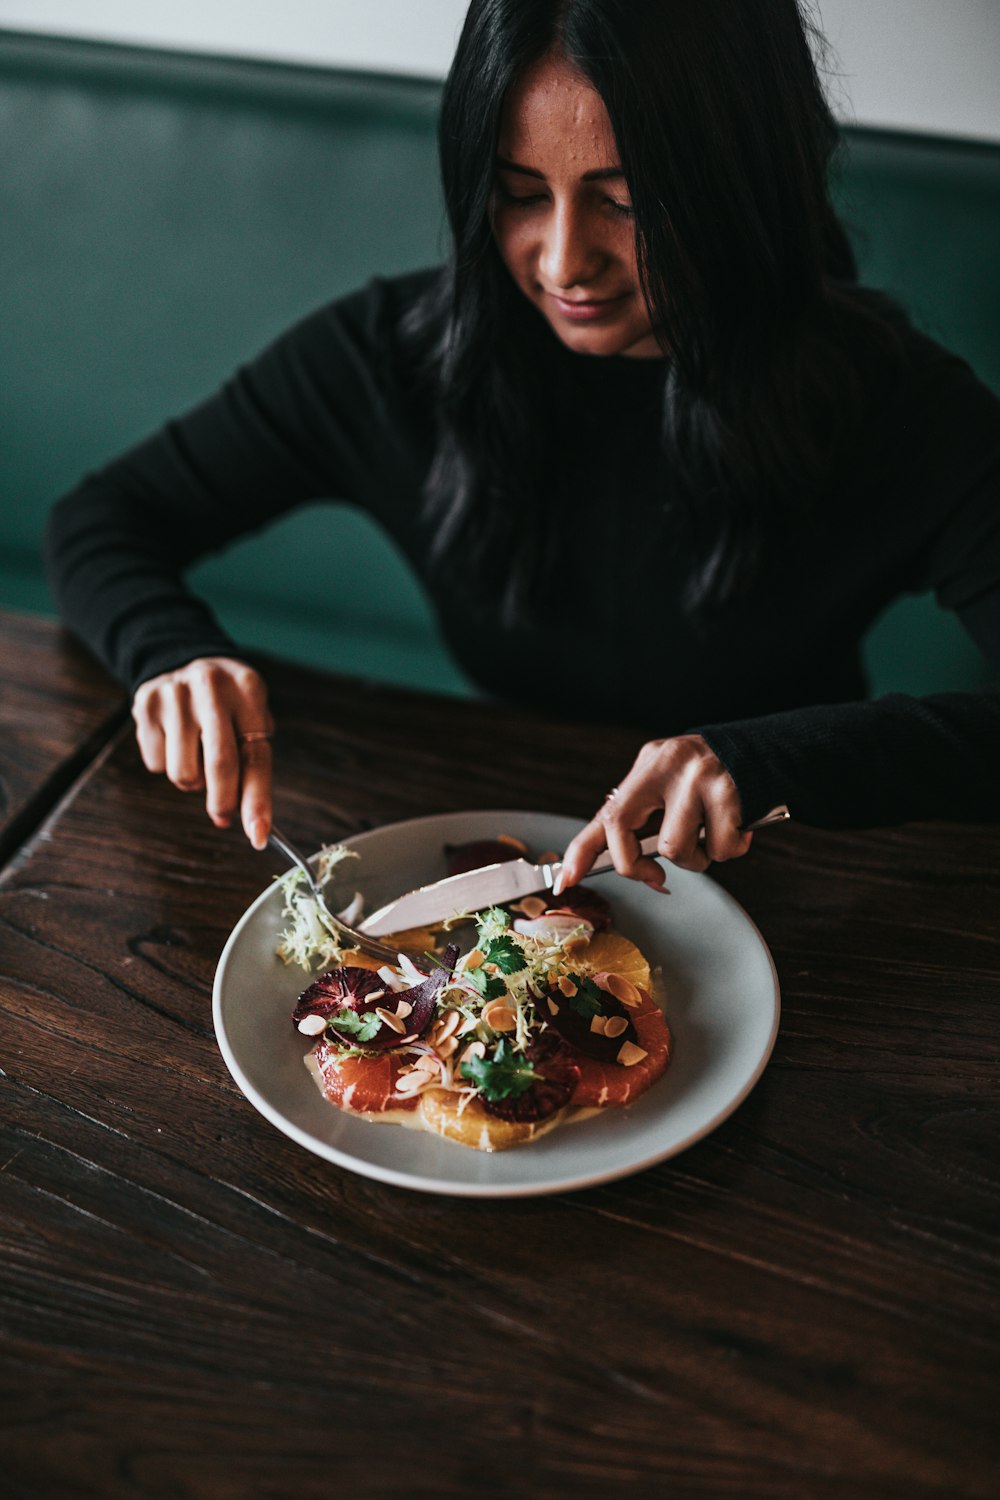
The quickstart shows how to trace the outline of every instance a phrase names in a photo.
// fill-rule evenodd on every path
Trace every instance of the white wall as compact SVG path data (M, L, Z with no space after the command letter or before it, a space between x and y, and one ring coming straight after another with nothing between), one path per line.
M0 0L0 27L82 36L165 47L440 76L446 71L467 0L168 0ZM838 75L831 80L832 99L840 116L866 124L1000 140L1000 0L814 0L837 56Z

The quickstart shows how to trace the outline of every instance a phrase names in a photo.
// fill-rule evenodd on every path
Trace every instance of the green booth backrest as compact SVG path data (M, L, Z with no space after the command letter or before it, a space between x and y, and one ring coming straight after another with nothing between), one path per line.
M5 293L0 325L0 482L6 500L0 518L0 603L48 609L37 549L46 510L78 477L218 386L230 371L305 311L369 279L435 262L443 246L435 141L439 86L423 81L190 56L0 33L0 138L4 154L0 267ZM199 566L193 577L240 639L343 669L460 692L466 686L437 641L428 605L392 548L366 519L340 506L313 508ZM931 333L967 356L983 377L1000 391L1000 149L850 130L840 198L869 282L892 289ZM907 601L874 631L869 656L874 686L924 689L980 679L983 666L956 626L927 601ZM375 577L386 609L375 622L366 606Z

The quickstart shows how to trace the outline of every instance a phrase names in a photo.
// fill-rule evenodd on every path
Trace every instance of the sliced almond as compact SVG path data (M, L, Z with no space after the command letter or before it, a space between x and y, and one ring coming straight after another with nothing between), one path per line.
M641 1004L641 995L637 988L623 975L616 973L608 973L605 977L604 988L623 1004L630 1008L635 1008Z
M595 1013L591 1018L590 1027L591 1032L599 1034L605 1034L607 1022L608 1019L599 1013Z
M407 1096L418 1092L428 1085L430 1078L425 1072L417 1071L407 1071L398 1076L395 1086L395 1092L401 1095Z
M297 1028L300 1033L310 1036L316 1036L322 1033L326 1027L326 1019L318 1014L304 1016L298 1023Z
M485 1044L481 1041L477 1040L469 1044L463 1051L459 1060L460 1064L470 1061L473 1057L485 1057Z
M516 1029L517 1019L515 1011L502 1000L497 1000L490 1003L483 1011L483 1018L492 1029L501 1032L508 1032Z
M413 1008L411 1004L404 1000L400 1000L397 1006L395 1014L399 1017L403 1019L407 1018L412 1014Z
M578 986L574 980L568 975L563 975L559 981L559 989L567 998L575 995L578 991Z
M619 1050L617 1056L618 1063L626 1067L634 1065L641 1061L648 1055L645 1049L637 1046L630 1041L625 1041Z
M465 958L464 963L464 970L471 971L476 969L482 965L485 955L479 948L473 948Z
M528 847L523 840L511 835L505 834L498 834L497 841L505 844L516 849L521 856L527 855L528 851Z
M368 993L363 997L366 1003L370 1003L383 998L386 992L385 988Z
M554 1017L559 1011L559 1005L551 998L547 996L547 1004L550 1012Z
M612 1016L607 1018L604 1029L604 1033L607 1037L612 1038L619 1036L627 1030L628 1022L626 1018L621 1016Z
M445 1039L435 1045L435 1049L441 1059L446 1060L452 1056L456 1051L458 1047L458 1040L453 1036Z
M375 1013L383 1023L390 1027L396 1034L402 1034L405 1030L405 1023L403 1019L393 1012L383 1007L375 1007Z
M429 1053L420 1056L413 1066L418 1071L433 1075L440 1073L441 1069L440 1059Z
M536 896L528 896L514 904L512 909L520 912L529 919L539 918L546 909L546 901Z
M440 1040L445 1040L456 1032L463 1019L462 1013L458 1009L452 1008L442 1014L436 1026L437 1034Z

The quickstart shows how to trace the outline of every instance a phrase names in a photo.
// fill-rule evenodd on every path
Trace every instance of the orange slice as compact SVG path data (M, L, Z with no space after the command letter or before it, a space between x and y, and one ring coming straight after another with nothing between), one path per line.
M464 1096L455 1092L436 1088L426 1090L420 1098L424 1120L428 1129L462 1145L487 1152L503 1150L526 1142L561 1116L557 1114L542 1122L522 1122L506 1121L488 1113L475 1097L461 1108Z
M607 931L594 934L587 946L574 956L572 966L586 973L606 972L620 974L638 988L648 991L650 987L650 971L648 962L635 944L614 931Z

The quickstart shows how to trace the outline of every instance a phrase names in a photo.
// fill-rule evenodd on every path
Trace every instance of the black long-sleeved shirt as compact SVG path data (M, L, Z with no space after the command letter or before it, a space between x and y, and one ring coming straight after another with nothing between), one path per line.
M996 666L1000 666L1000 403L959 360L904 324L902 377L874 399L844 478L817 505L804 495L801 524L790 521L769 542L765 564L750 592L722 610L694 619L679 604L691 559L661 525L664 459L657 431L660 361L581 358L551 339L552 380L575 382L581 420L552 439L573 480L574 512L560 522L564 535L544 589L549 605L545 627L501 618L497 573L461 569L447 588L430 587L442 630L457 660L486 691L572 715L634 722L660 736L698 729L735 777L745 822L784 802L799 821L857 827L934 816L974 820L1000 817L1000 694L989 692L866 700L859 641L883 607L902 592L934 589ZM64 619L129 687L200 656L240 654L209 611L183 584L186 564L310 499L344 499L364 508L385 527L426 583L432 532L421 497L436 433L432 398L404 352L401 321L433 272L372 285L311 315L234 376L219 393L84 482L54 508L48 542L50 573Z

